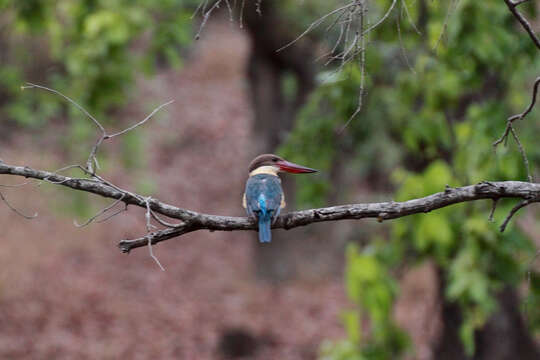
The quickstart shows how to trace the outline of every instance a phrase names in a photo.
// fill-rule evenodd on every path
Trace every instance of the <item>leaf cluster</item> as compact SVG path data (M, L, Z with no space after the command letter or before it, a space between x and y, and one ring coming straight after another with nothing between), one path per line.
M39 126L52 117L59 116L63 110L59 99L38 93L21 95L20 86L29 80L40 82L69 94L88 110L99 118L116 106L123 104L129 98L131 86L138 73L152 71L156 65L166 64L174 66L181 66L181 50L189 44L192 37L190 16L197 2L177 0L160 1L138 0L134 1L120 0L49 1L39 0L23 1L3 0L0 4L4 26L7 30L2 37L6 43L9 53L0 64L0 74L7 75L0 78L0 91L7 94L7 101L0 105L0 111L7 115L10 120L20 125ZM86 136L90 129L83 129L88 122L83 123L79 112L69 113L73 125L71 142Z

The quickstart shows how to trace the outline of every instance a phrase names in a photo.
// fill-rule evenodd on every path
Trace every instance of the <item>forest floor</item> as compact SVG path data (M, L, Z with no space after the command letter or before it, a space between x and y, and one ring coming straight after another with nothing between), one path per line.
M61 204L68 201L72 191L48 184L39 187L32 185L3 191L12 204L27 212L39 211L39 218L29 221L0 206L0 359L220 359L222 352L250 354L249 359L314 359L323 339L336 339L345 336L338 314L348 306L340 278L308 282L293 281L277 285L267 285L255 281L251 253L257 234L245 232L197 232L155 246L153 250L167 270L163 273L150 257L146 248L134 250L129 256L119 252L116 245L120 239L137 237L145 233L144 211L134 208L103 223L95 223L83 228L73 227L73 216ZM185 208L219 214L242 215L241 200L250 145L251 114L245 72L249 42L233 23L216 23L209 26L181 70L162 70L155 77L138 79L136 94L130 104L118 116L124 125L142 118L155 106L170 99L176 100L142 128L144 148L136 169L126 171L112 164L121 162L117 144L104 145L108 155L104 175L123 188L134 189L144 180L154 184L153 196ZM62 131L48 128L39 136L17 132L0 149L3 161L51 170L65 166L66 157L56 144L61 142ZM96 209L110 202L89 196ZM0 181L13 183L19 180L3 177Z

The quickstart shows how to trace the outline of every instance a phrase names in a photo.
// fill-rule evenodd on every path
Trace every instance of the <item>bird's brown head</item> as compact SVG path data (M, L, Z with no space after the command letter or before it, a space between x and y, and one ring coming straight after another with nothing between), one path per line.
M263 154L256 157L250 164L248 170L250 173L260 167L265 166L269 166L277 168L281 171L292 173L310 173L317 172L317 170L299 165L285 160L277 155L271 154Z

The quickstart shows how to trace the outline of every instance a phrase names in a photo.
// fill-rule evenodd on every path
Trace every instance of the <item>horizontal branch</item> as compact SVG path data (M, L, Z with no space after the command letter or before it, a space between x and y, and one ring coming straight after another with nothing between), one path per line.
M289 229L318 222L368 218L375 218L380 221L398 218L419 213L425 213L454 204L484 199L517 198L528 204L540 201L540 184L516 181L503 181L499 182L482 182L478 184L455 188L447 187L444 191L421 198L400 202L390 202L355 204L344 205L290 212L280 216L272 227L277 228ZM22 166L12 166L0 161L0 174L12 175L48 181L52 183L118 200L128 205L134 205L168 217L182 220L179 224L170 226L165 229L149 233L142 238L120 241L119 246L123 252L129 252L131 249L161 242L191 232L199 230L222 231L245 230L257 230L256 222L252 218L211 215L180 208L152 198L146 197L123 190L113 185L92 179L73 178L49 172ZM514 210L504 222L505 226L518 209Z
M61 175L57 173L34 169L26 166L12 166L0 161L0 174L13 175L42 180L55 184L65 186L77 190L93 193L107 198L118 199L123 197L122 202L128 205L135 205L141 207L146 208L146 197L123 190L115 186L106 184L99 180L94 179L76 178ZM183 220L188 220L198 215L198 213L183 209L158 201L155 199L149 199L150 208L154 211L167 216Z

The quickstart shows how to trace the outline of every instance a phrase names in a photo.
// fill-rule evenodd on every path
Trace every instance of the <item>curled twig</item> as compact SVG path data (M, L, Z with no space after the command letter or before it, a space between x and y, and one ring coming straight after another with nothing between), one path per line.
M502 136L493 143L494 148L495 148L504 141L506 143L509 134L511 133L517 144L520 152L524 161L526 167L528 180L532 183L533 179L530 173L529 165L527 157L524 149L513 127L513 122L517 120L521 120L531 112L535 105L538 91L538 88L540 84L540 76L535 79L533 89L531 101L524 111L521 113L510 116L507 120L507 124Z
M32 215L27 215L23 213L10 204L8 201L0 191L0 198L7 206L10 209L22 217L29 220L32 219L36 218L38 215L38 213L37 212Z
M540 83L540 76L535 79L533 87L533 91L531 101L525 110L521 113L510 116L507 120L507 125L501 137L494 142L492 146L497 147L501 143L506 140L510 132L513 122L517 120L521 120L531 112L536 102L537 94Z

